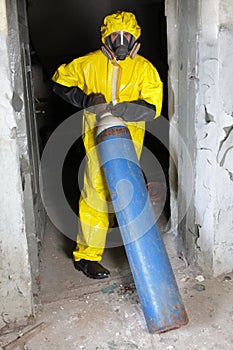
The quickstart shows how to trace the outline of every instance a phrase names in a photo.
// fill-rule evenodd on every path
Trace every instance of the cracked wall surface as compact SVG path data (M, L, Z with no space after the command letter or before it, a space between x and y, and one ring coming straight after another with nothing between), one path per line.
M18 321L25 322L32 312L31 275L30 270L23 203L23 198L20 168L20 159L17 138L17 130L16 115L12 105L12 97L14 100L14 95L11 78L11 72L8 43L8 27L5 0L0 0L0 82L0 116L0 162L1 166L0 187L1 196L0 207L0 250L1 254L0 265L0 315L0 328ZM20 103L18 98L16 105L20 109Z
M231 44L233 39L233 4L231 0L207 0L203 1L167 0L166 7L168 30L169 93L170 106L169 111L171 128L170 133L171 156L176 159L176 165L178 172L176 186L173 186L174 179L170 179L171 187L173 227L177 226L178 249L185 256L189 263L197 262L207 274L218 275L233 269L233 177L233 80L233 48ZM183 139L190 157L184 154ZM174 176L175 172L173 168L169 176ZM190 192L193 179L194 189ZM193 168L193 174L189 171Z
M170 131L170 153L176 167L172 166L170 167L171 213L172 229L177 233L178 250L178 254L191 263L195 257L195 249L198 232L198 228L194 220L194 194L195 188L194 184L195 174L195 156L196 152L195 143L195 107L196 85L196 45L198 9L197 1L192 0L188 2L184 0L167 0L166 5L168 40L169 88L169 107Z
M37 129L36 118L33 101L33 89L29 42L29 36L27 24L27 19L26 2L23 0L18 0L13 2L7 0L7 18L9 30L8 45L10 60L12 83L14 91L11 101L13 107L16 115L17 131L17 142L19 149L20 159L21 181L22 182L26 230L33 287L33 293L37 295L39 286L38 283L40 271L39 270L39 253L44 230L45 218L39 191L39 182L38 178L39 170L39 153Z
M198 70L199 88L197 102L197 117L196 124L197 146L197 158L196 167L197 171L195 204L196 216L196 222L199 226L198 251L198 263L208 272L215 275L233 270L233 152L233 96L231 92L233 88L233 69L232 65L233 59L233 47L229 44L233 38L233 13L229 7L229 1L220 1L211 2L213 13L211 17L209 13L208 0L201 8L201 23L198 47Z

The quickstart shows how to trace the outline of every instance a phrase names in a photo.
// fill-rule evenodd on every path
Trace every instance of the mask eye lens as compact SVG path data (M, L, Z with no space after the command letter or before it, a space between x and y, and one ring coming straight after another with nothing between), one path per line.
M115 32L110 35L111 41L113 44L116 40L120 42L123 41L123 38L126 39L129 43L131 39L131 34L127 32Z
M125 38L126 38L129 43L131 39L131 34L127 32L124 32L123 34Z
M115 41L119 34L117 33L112 33L110 36L112 43Z

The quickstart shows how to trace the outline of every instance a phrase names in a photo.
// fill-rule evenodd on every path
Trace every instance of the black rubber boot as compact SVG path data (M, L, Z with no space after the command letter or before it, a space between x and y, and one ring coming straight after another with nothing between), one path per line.
M81 261L74 261L74 265L76 269L83 272L87 277L95 279L101 279L109 277L110 273L107 269L106 269L99 263L95 261L91 261L83 259L79 260Z

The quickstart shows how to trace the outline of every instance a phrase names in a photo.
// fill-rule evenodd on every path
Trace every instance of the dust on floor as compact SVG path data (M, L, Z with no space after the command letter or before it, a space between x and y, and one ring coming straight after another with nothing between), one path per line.
M103 260L104 265L111 268L112 273L110 278L100 281L91 280L73 268L69 254L65 254L60 241L53 238L58 234L54 228L50 226L50 233L47 237L47 247L43 253L42 268L42 285L40 302L37 306L37 313L34 324L1 336L1 345L3 349L50 350L56 349L63 350L130 350L134 349L151 350L221 350L233 350L233 272L214 278L209 278L203 275L197 268L188 266L185 262L178 258L174 246L174 236L168 232L163 235L169 256L189 319L188 325L165 333L157 334L149 334L141 307L126 258L121 248L106 251ZM12 343L20 346L11 348L3 346L15 341L17 337L23 339L21 343ZM27 332L38 324L38 330L27 337ZM39 328L42 323L43 327Z

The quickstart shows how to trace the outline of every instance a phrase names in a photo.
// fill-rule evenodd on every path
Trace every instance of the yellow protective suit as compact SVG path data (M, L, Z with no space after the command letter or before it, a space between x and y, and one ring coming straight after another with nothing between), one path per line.
M117 102L126 102L135 101L140 99L156 106L156 116L160 116L162 101L162 84L158 72L148 60L137 54L132 60L129 56L124 60L116 62L116 60L111 61L105 56L101 50L97 50L86 55L73 60L71 63L61 65L55 73L53 77L54 81L62 85L69 87L78 86L85 94L98 93L102 93L108 103L112 101ZM85 110L83 117L83 139L86 152L86 165L84 177L84 185L79 203L79 215L80 223L79 232L77 238L77 247L73 254L75 262L81 259L96 261L101 260L105 245L106 237L109 225L109 193L103 172L101 168L96 147L96 119L94 115ZM103 44L105 38L114 31L123 30L133 34L137 39L140 34L140 29L133 14L126 12L107 16L101 29ZM141 121L139 122L128 122L127 125L130 131L137 155L139 158L141 153L145 129L145 122Z

